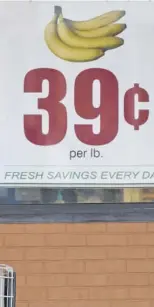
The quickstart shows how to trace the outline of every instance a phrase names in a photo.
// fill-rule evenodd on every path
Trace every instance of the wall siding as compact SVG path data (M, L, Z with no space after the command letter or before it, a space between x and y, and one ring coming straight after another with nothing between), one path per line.
M13 266L17 273L17 307L108 307L154 307L154 223L94 223L78 224L55 223L51 224L0 224L0 263L5 263Z

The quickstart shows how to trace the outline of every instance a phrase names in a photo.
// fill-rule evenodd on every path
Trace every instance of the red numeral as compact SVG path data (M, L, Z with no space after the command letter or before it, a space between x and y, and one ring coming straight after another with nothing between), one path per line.
M38 99L38 109L43 109L48 112L49 120L49 127L47 135L42 133L42 115L24 115L24 128L25 134L27 139L34 144L39 145L53 145L58 143L63 140L65 136L67 128L67 115L65 106L59 102L65 97L66 91L66 82L64 77L62 73L56 70L52 69L44 68L36 69L29 71L25 77L24 84L24 92L33 93L37 92L38 93L42 93L42 82L47 79L49 83L49 93L47 97Z
M116 136L118 132L118 82L114 74L107 70L98 68L93 69L88 69L80 73L77 77L75 83L75 107L77 114L81 117L85 119L94 119L100 116L100 134L93 134L93 125L89 124L81 124L75 125L75 132L79 140L83 143L90 145L103 145L111 142ZM93 106L92 96L93 84L94 80L99 80L100 84L100 107L97 108Z

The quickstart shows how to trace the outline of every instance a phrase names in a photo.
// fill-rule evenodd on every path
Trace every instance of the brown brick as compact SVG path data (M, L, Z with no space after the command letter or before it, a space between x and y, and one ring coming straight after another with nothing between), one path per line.
M38 287L57 286L61 287L62 286L66 286L66 275L62 275L58 274L54 275L52 274L48 275L46 274L42 274L40 275L35 275L27 276L27 285L33 287Z
M128 297L128 289L125 287L93 287L89 289L89 297L92 299L106 299L110 300L115 299L127 299Z
M37 233L44 234L57 233L61 233L63 234L65 232L66 228L66 224L62 223L61 224L55 223L53 224L29 224L25 225L25 229L26 233L33 233L31 234Z
M87 288L79 287L52 287L47 289L48 293L48 298L52 300L60 300L77 299L87 299L88 297L88 290Z
M65 260L63 261L59 261L45 262L44 264L45 272L50 273L80 273L84 272L84 265L83 261L69 261Z
M17 302L16 305L16 307L29 307L28 304L28 302Z
M118 272L118 273L122 272L126 272L126 264L124 260L103 260L105 261L98 260L94 260L92 261L87 261L86 264L86 272L91 273L111 273Z
M26 278L27 277L23 276L18 275L16 279L16 285L17 287L21 287L26 285Z
M147 257L150 258L154 258L154 248L152 247L148 247L147 250Z
M70 247L66 249L66 258L69 259L105 259L106 257L106 251L104 247Z
M44 246L45 244L44 235L30 234L15 234L11 235L6 235L5 240L5 245L8 246L22 246L26 247L37 246Z
M46 244L49 246L81 246L86 244L86 239L84 235L68 234L54 234L48 235L50 234L46 235L45 234Z
M0 235L0 247L4 246L5 242L5 236L4 235Z
M32 261L34 262L26 261L9 261L9 265L13 267L17 274L17 278L18 278L18 274L26 274L24 275L31 274L36 274L43 273L44 271L43 263L42 262Z
M154 273L150 273L152 274L149 274L149 283L150 285L154 285Z
M146 223L107 223L107 232L116 233L138 233L142 232L142 233L146 232Z
M6 263L14 267L17 273L17 307L104 307L154 307L154 223L149 224L143 223L119 223L59 224L32 224L0 225L0 240L1 244L7 244L0 251L0 263Z
M137 300L118 300L114 301L114 299L111 303L111 307L150 307L150 301L146 300L147 301Z
M102 303L102 300L98 300L98 299L96 300L75 300L70 301L70 307L95 307L93 306L98 307L110 307L110 301L105 301L104 299Z
M148 234L138 234L128 235L128 245L133 245L140 246L138 245L146 246L150 245L150 246L152 245L153 247L154 241L154 234L146 233Z
M69 301L57 301L59 300L55 301L56 300L52 301L43 301L43 306L42 303L36 302L31 302L29 303L29 307L69 307Z
M126 236L122 235L87 235L87 243L88 245L97 246L125 246L127 242L127 240Z
M153 222L151 223L147 223L147 231L150 232L154 232L154 223Z
M149 281L149 277L148 274L142 273L128 273L126 274L111 274L106 277L107 284L112 286L117 285L121 286L142 285L148 285Z
M104 223L90 223L88 224L84 223L86 224L78 223L75 223L71 224L66 224L66 231L69 233L81 233L85 234L96 233L104 233L106 230L106 224Z
M130 294L130 298L135 299L154 299L154 287L150 287L150 286L148 287L134 287L129 289Z
M111 247L107 248L107 254L108 258L113 259L131 259L135 258L139 259L146 258L147 256L147 248L145 247L138 247L132 246L134 247Z
M17 292L17 302L18 300L21 301L42 301L46 299L46 289L41 287L18 287Z
M30 248L26 250L25 254L25 258L28 260L60 260L64 258L64 250L59 248L41 248L37 247L39 248Z
M98 286L102 286L106 285L106 277L103 273L103 275L97 274L98 275L90 274L70 274L69 276L68 274L67 281L69 286Z
M154 260L128 260L127 263L127 271L130 272L154 272Z
M154 300L151 300L150 303L151 303L150 307L154 307Z
M0 259L1 263L3 260L5 264L6 261L13 260L22 260L24 257L24 249L22 248L4 248L6 249L1 248L0 251Z
M0 224L0 234L9 234L18 233L16 234L20 233L24 233L25 231L25 225L23 224Z

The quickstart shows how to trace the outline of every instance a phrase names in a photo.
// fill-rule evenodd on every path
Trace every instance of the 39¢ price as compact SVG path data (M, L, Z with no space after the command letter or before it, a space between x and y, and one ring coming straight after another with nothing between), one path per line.
M119 90L118 81L115 75L111 71L99 68L91 68L82 71L75 79L74 90L74 105L72 101L72 108L74 107L77 114L85 120L85 124L74 123L74 131L78 140L85 144L98 146L107 144L113 141L118 133L119 125ZM67 93L67 89L66 78L60 71L49 68L37 68L39 69L30 70L26 75L24 81L24 93L42 93L42 84L44 80L48 80L49 86L48 96L45 98L38 98L38 109L42 109L48 111L49 123L48 133L44 134L42 131L42 115L37 114L33 115L24 115L24 132L27 139L32 143L36 145L45 146L55 145L61 142L65 137L67 133L67 120L68 122L67 107L63 104L63 100ZM149 96L146 90L140 87L139 84L134 84L134 86L128 90L126 92L124 96L124 117L126 122L134 127L135 131L148 120L149 114L149 110L139 110L138 114L138 118L135 118L135 94L138 98L138 102L149 102ZM97 108L93 106L93 84L95 80L98 80L100 84L100 104ZM100 130L98 134L93 133L93 124L86 123L86 120L92 120L97 118L99 116L100 120Z

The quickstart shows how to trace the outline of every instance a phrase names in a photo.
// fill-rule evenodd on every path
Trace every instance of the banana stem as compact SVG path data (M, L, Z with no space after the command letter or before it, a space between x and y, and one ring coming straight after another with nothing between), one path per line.
M58 17L61 13L62 15L62 8L59 6L54 6L54 12Z

